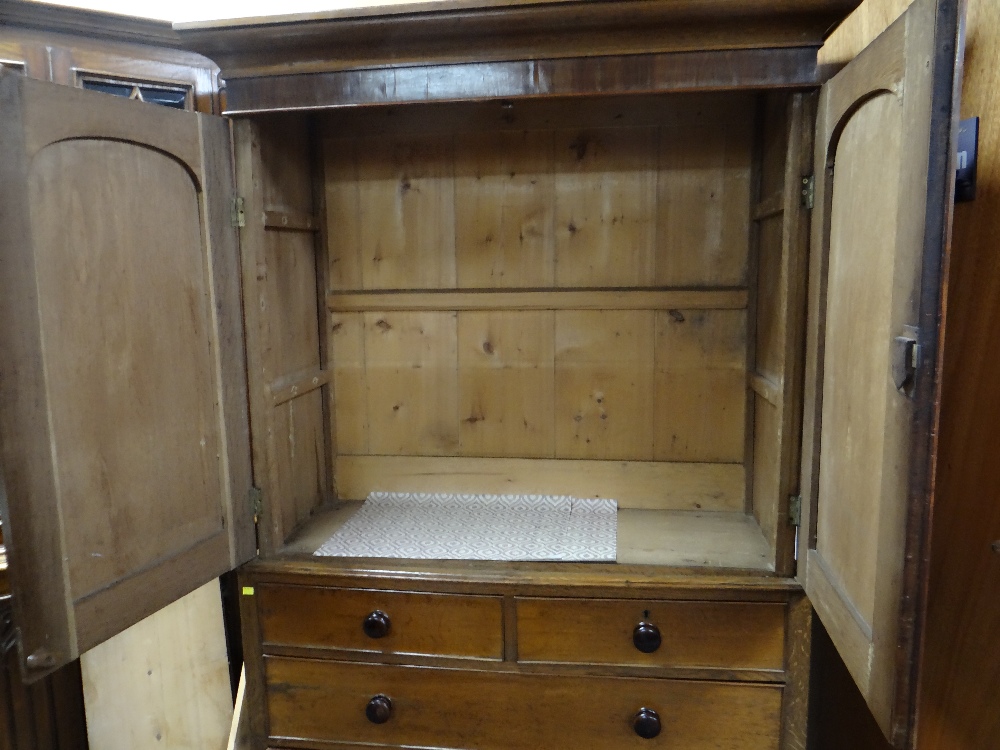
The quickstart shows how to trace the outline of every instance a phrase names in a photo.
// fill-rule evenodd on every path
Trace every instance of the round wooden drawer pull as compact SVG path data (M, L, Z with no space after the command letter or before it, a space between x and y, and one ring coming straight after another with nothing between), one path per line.
M368 637L375 639L383 638L389 634L391 627L391 622L389 616L384 612L380 610L375 610L366 617L363 623L363 630Z
M643 707L637 712L633 718L633 727L636 734L645 739L652 739L659 735L661 731L661 722L658 714L655 710Z
M658 627L651 623L643 621L636 625L633 631L633 641L634 645L640 652L647 653L652 653L658 650L662 643L662 639L660 631Z
M392 702L389 697L380 694L373 697L368 703L365 710L366 716L371 723L378 724L384 724L390 719L392 712Z

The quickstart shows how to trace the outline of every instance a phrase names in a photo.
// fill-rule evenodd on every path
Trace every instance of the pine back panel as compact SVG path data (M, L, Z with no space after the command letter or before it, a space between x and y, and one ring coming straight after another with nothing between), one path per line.
M481 112L420 119L392 128L389 113L354 122L328 120L323 143L328 262L329 352L334 398L338 495L347 498L382 485L406 467L440 476L440 490L483 491L500 476L528 473L540 491L561 491L567 471L593 471L593 462L634 462L633 470L603 472L590 495L618 495L624 507L743 509L743 472L747 415L747 286L754 121L752 98L699 96L664 98L636 107L618 127L610 104L561 115L549 105L510 113L492 125ZM707 470L714 490L686 496L681 488L703 482ZM663 470L682 480L674 487L648 479ZM440 457L438 462L400 463L406 457Z

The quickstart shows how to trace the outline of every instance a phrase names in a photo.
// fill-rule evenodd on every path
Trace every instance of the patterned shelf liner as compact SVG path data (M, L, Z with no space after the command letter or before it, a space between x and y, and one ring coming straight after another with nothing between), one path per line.
M319 556L518 561L616 561L617 502L609 499L580 499L564 496L406 493L372 492L358 511L314 553Z

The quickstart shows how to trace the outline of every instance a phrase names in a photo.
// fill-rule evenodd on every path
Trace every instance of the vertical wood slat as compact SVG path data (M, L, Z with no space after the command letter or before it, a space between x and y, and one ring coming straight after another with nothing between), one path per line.
M369 437L369 418L367 400L366 355L364 321L364 313L334 313L329 318L329 352L332 375L334 410L336 415L335 438L338 453L353 454L366 454L370 452Z
M555 320L556 416L556 453L557 457L648 460L652 457L653 437L653 401L654 313L650 311L559 311Z
M636 286L649 284L654 275L654 258L657 174L655 161L649 155L655 153L655 129L639 129L580 131L558 131L555 137L555 165L556 285L562 287L615 286Z
M396 136L333 141L327 148L328 183L335 186L327 195L332 264L331 283L350 283L373 289L412 288L447 288L455 286L455 260L454 149L452 136ZM345 185L339 181L353 172L355 179Z
M740 114L711 121L684 123L682 127L662 128L659 140L657 253L655 283L667 285L746 285L747 280L753 122L744 109Z
M462 133L456 137L454 174L456 278L458 288L552 287L555 280L555 181L553 166L555 144L552 132L544 131Z
M743 460L745 436L747 321L746 311L676 311L656 313L656 447L655 460L739 462Z
M452 455L459 449L458 411L457 314L452 312L426 313L364 313L364 340L370 451L380 454L432 455Z
M513 445L520 455L531 457L555 457L554 399L555 395L555 312L540 311L526 313L492 312L460 314L458 318L459 425L460 451L463 455L494 456L508 455Z

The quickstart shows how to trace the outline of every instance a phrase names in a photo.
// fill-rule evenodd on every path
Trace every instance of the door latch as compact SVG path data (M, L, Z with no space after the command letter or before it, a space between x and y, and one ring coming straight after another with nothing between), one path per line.
M894 384L898 390L908 396L912 396L915 382L915 378L920 359L919 333L917 328L910 326L904 326L902 335L894 337L892 351L892 373Z
M958 138L958 146L956 158L956 181L955 202L961 202L975 201L976 196L977 168L977 157L979 134L979 117L962 120L959 125Z

